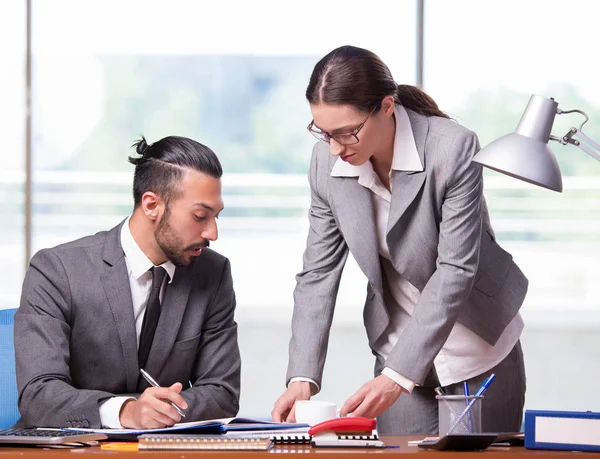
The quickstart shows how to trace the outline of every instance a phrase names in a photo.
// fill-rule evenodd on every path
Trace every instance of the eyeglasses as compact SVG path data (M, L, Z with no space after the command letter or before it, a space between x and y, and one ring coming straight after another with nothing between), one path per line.
M316 138L321 141L329 143L333 138L338 144L345 145L351 145L359 143L358 133L360 132L369 118L373 113L377 107L374 107L364 121L353 131L349 133L335 134L331 134L325 131L319 129L314 126L314 119L307 127L308 131Z

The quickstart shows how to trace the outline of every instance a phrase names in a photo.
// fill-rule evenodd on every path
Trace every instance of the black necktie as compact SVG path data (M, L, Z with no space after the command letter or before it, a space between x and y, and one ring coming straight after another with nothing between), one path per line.
M159 297L162 284L166 274L166 270L159 266L150 268L152 275L152 286L149 293L145 315L143 321L138 351L138 356L139 368L144 368L146 364L160 315L160 301Z

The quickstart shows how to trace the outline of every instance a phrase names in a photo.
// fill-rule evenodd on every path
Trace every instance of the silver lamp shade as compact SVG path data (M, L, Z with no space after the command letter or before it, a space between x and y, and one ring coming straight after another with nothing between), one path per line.
M557 112L558 103L552 99L548 99L534 94L528 104L515 132L504 136L494 141L482 149L474 156L473 161L489 168L521 180L555 191L562 192L562 180L559 166L555 157L548 144L550 137L554 118Z

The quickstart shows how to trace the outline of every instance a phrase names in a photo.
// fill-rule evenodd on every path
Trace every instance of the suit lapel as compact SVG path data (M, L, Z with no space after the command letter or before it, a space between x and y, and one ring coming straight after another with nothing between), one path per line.
M392 197L390 205L390 211L386 233L389 233L409 207L422 187L424 183L426 175L425 171L417 172L394 171L392 179Z
M405 109L409 117L418 154L424 169L423 171L394 171L392 175L392 197L390 207L390 213L386 233L388 234L396 224L414 200L425 182L426 174L425 142L428 130L428 123L427 118L408 109Z
M370 190L358 183L357 177L335 177L329 176L329 180L331 184L332 197L335 202L334 206L341 230L353 256L370 283L378 292L382 294L382 279L374 217L374 208ZM336 158L330 159L330 171Z
M166 286L161 304L161 311L159 320L150 352L147 361L146 368L151 375L160 375L163 367L172 349L178 334L187 305L190 294L191 284L189 277L193 270L188 268L177 268L172 282Z
M135 392L138 379L137 344L131 292L127 268L120 240L121 224L110 231L107 236L104 249L104 261L109 265L106 271L100 278L115 321L115 325L119 335L122 355L125 363L125 372L127 388L127 392L131 393Z

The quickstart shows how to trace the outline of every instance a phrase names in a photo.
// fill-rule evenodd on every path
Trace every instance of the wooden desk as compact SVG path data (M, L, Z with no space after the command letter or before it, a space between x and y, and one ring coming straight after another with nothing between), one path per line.
M306 455L339 457L347 455L354 459L368 458L373 459L376 455L403 454L419 454L419 459L455 459L485 455L492 459L515 459L519 457L537 459L547 458L552 459L572 459L576 457L582 459L600 459L600 453L557 451L529 450L519 447L491 447L482 452L473 452L433 451L407 445L408 440L419 440L423 436L383 436L382 440L389 446L400 446L400 448L372 449L336 448L312 448L308 445L278 445L268 451L148 451L134 452L103 450L98 447L91 447L71 449L47 449L26 447L0 448L0 459L9 458L15 458L28 459L32 458L75 459L91 459L101 456L107 459L141 458L139 456L167 457L182 459L192 458L215 459L254 459L271 457L275 454L302 456Z

